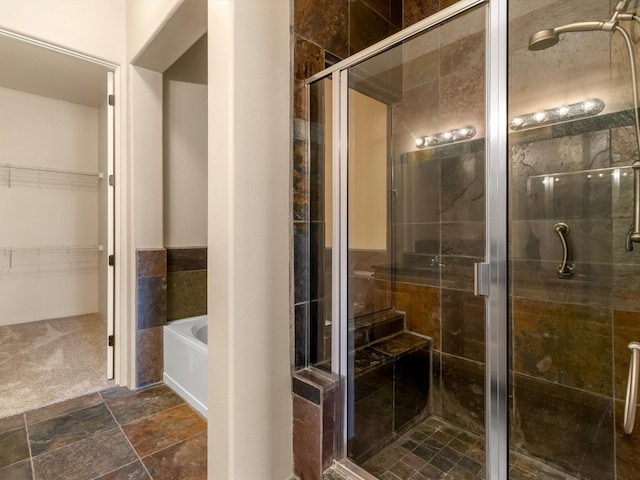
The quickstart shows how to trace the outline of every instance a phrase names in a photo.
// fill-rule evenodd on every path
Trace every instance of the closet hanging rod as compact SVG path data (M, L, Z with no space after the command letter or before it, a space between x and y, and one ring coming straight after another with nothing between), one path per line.
M103 178L104 175L100 172L101 173L96 173L80 171L68 170L45 167L30 166L24 165L9 164L1 163L0 168L3 168L11 170L18 170L34 172L41 173L48 173L68 175L81 176L92 178Z
M11 246L0 247L0 254L4 255L23 254L57 253L77 253L84 252L103 251L104 249L102 245L51 245L49 246L40 246L18 247L9 247Z

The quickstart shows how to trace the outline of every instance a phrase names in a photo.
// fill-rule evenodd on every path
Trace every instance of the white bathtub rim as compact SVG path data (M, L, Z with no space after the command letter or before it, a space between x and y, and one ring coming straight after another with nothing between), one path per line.
M203 315L184 319L171 321L171 322L164 326L165 333L169 334L181 341L193 347L198 352L208 357L208 345L202 342L194 336L191 329L192 325L207 325L208 319L208 315Z

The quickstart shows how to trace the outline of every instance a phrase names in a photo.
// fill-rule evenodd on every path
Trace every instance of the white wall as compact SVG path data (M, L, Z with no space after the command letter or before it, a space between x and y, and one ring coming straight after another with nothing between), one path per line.
M208 247L209 379L208 479L286 479L292 476L292 416L290 374L289 304L290 198L290 9L289 0L264 0L260 1L210 1L208 14L209 146L209 242Z
M182 4L184 0L128 0L126 3L126 12L127 22L126 27L127 43L126 47L127 51L127 58L131 60L151 41L158 31L165 23L172 13Z
M165 80L164 85L164 243L166 247L205 246L207 243L207 86L194 83Z
M5 163L98 173L98 109L7 89L0 88L0 163ZM72 185L65 182L54 183L43 179L40 183L15 177L9 189L5 179L0 188L0 219L0 246L11 247L74 245L98 245L98 189L97 182L91 187ZM95 312L98 310L98 253L87 256L75 254L44 254L40 256L26 253L14 256L11 271L7 257L2 258L0 270L0 325Z

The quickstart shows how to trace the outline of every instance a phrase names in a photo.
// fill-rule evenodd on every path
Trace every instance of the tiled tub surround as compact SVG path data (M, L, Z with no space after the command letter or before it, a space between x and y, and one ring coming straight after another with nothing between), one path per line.
M138 387L151 384L162 380L163 365L162 330L167 318L167 258L166 249L160 249L136 250L136 277L137 281L136 290L136 383Z
M143 480L180 479L205 480L207 476L207 452L206 421L163 384L134 392L122 387L115 388L77 398L47 407L0 420L0 478L15 480L101 480L130 479Z
M626 436L622 430L622 417L630 355L627 344L640 338L640 303L638 295L640 272L640 252L624 252L624 240L631 218L633 189L630 170L597 170L630 165L637 157L631 114L627 111L514 134L510 138L511 199L512 347L513 351L511 440L514 450L529 453L581 478L602 480L637 478L640 462L637 450L639 431ZM561 220L570 226L568 241L573 253L574 277L560 280L556 274L561 248L552 226Z
M172 247L167 247L167 320L169 321L207 314L207 247L186 247L182 248Z

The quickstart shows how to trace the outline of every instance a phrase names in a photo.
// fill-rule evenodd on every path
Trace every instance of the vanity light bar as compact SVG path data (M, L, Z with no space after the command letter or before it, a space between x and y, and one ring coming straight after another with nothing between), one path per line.
M476 129L470 125L459 129L447 131L425 136L419 137L415 140L416 147L423 148L434 146L456 142L473 138L476 133Z
M605 104L601 99L594 98L580 102L527 114L513 118L510 124L511 130L519 130L558 122L583 117L596 115L604 109Z

